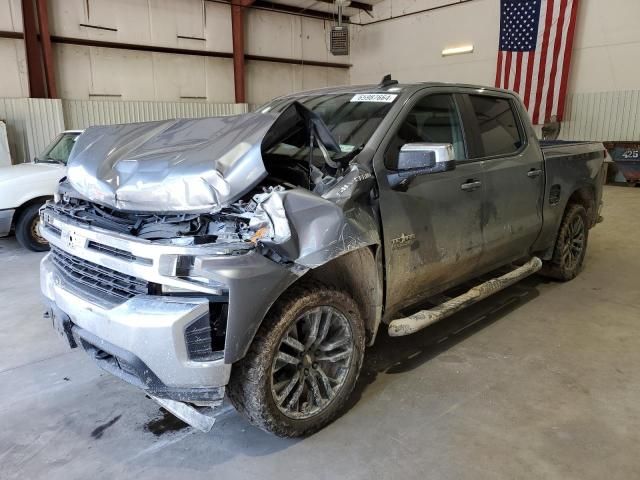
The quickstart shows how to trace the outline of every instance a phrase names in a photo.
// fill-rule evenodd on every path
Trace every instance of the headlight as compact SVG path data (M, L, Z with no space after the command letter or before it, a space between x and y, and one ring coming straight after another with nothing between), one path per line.
M167 281L180 281L184 286L161 284L161 294L178 293L196 293L202 289L213 290L220 292L224 289L225 285L204 275L202 271L199 271L197 257L189 255L162 255L159 264L159 273L164 276L169 277Z

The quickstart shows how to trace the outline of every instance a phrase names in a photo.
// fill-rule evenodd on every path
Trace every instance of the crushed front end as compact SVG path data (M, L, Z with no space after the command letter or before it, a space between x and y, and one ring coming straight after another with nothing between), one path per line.
M370 192L374 182L370 169L351 161L358 151L341 152L334 164L324 149L318 159L292 155L293 144L307 141L310 128L300 113L289 107L281 114L176 121L89 128L78 140L68 167L68 180L62 183L56 197L41 210L41 233L51 244L51 251L41 262L41 287L48 307L47 316L72 347L80 346L105 370L141 389L179 417L204 431L211 427L212 421L201 421L198 412L221 404L233 364L244 357L269 307L303 274L349 251L379 243L379 234ZM294 151L304 150L303 143Z
M262 315L272 301L273 290L292 281L296 277L289 269L256 253L248 232L231 235L237 237L249 236L249 241L227 238L219 244L198 245L177 235L179 228L192 228L194 222L191 216L178 215L147 223L138 215L109 215L105 208L83 200L60 198L57 203L49 203L42 211L42 233L51 244L51 251L41 262L41 287L49 305L48 314L57 330L67 337L71 346L82 346L102 368L158 398L210 407L221 403L231 368L231 361L225 361L225 344L228 339L227 325L230 321L242 326L253 317ZM217 229L219 237L224 237L224 221L207 226L207 230ZM125 231L126 224L139 227L139 237ZM233 344L226 352L236 354ZM153 224L161 231L149 232ZM232 339L239 335L232 328ZM159 236L175 238L163 240Z

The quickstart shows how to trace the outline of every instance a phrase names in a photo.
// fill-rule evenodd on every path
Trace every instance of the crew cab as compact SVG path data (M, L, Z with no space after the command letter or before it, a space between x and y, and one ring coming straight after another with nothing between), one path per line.
M78 140L57 197L42 210L41 230L52 250L41 262L41 286L48 306L47 317L72 347L82 346L101 367L137 387L185 421L206 432L214 424L215 410L225 395L255 425L281 436L302 436L322 428L340 414L355 385L366 350L383 326L392 337L413 333L537 271L567 282L582 269L589 232L600 218L605 148L599 143L539 143L520 99L512 92L477 86L430 83L401 84L386 77L380 85L324 89L278 98L251 114L229 117L179 120L88 128ZM452 298L447 291L486 274L491 278Z
M0 237L7 236L13 229L19 243L25 248L35 251L44 251L48 249L48 245L46 241L39 233L38 227L40 218L38 211L46 201L52 198L61 179L65 174L65 166L76 139L83 132L80 130L68 130L59 134L32 162L15 165L0 167Z

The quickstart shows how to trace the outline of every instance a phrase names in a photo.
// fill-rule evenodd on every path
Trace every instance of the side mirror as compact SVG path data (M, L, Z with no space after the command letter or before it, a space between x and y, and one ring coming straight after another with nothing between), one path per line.
M413 178L421 175L439 173L455 169L455 164L453 148L452 144L428 143L410 143L402 146L399 154L397 170L389 175L389 181L392 188L401 190L405 190Z

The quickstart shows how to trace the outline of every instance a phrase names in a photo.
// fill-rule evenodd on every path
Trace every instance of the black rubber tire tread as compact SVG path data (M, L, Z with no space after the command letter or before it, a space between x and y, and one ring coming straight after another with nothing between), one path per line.
M35 204L28 207L22 211L15 225L15 232L16 238L20 245L29 250L39 252L45 251L49 250L49 245L40 243L31 235L31 223L34 217L39 215L39 210L42 205L40 204Z
M227 388L228 397L235 408L257 427L282 437L300 437L309 435L319 430L333 421L340 415L354 388L362 365L365 345L365 329L361 314L354 300L344 292L315 281L305 281L286 292L275 303L263 321L245 357L233 365L230 381ZM282 336L303 310L317 305L330 305L340 310L349 320L354 340L352 367L340 393L336 396L326 410L311 418L299 420L290 418L282 414L272 399L270 382L272 359Z
M562 281L568 281L573 279L580 273L586 253L588 242L589 226L587 213L584 207L579 204L570 204L567 208L560 226L554 249L553 257L548 261L544 262L542 270L540 272L541 275ZM562 246L568 233L569 228L572 221L576 215L581 216L583 220L585 229L585 239L583 249L579 260L574 268L570 269L565 266L562 261Z

